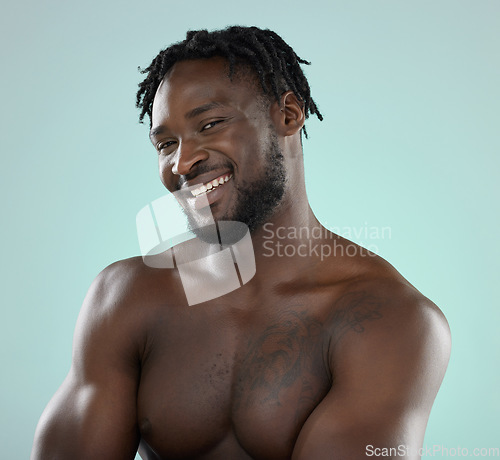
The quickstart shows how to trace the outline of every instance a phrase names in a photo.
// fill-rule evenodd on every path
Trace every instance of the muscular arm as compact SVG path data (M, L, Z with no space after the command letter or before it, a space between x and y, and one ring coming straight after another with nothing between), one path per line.
M125 281L116 265L105 269L93 283L85 300L78 319L74 340L72 365L69 374L44 411L37 427L31 458L35 460L51 459L89 459L93 458L118 459L133 459L139 442L139 437L136 420L136 396L139 374L138 340L127 298Z
M421 447L430 410L442 380L449 358L450 343L448 326L441 312L429 301L420 295L374 296L367 294L365 298L366 305L358 304L349 321L333 333L330 354L330 366L333 377L333 384L328 394L308 418L297 440L292 459L297 460L365 459L377 448L397 448L382 458L414 459L421 458L415 453Z

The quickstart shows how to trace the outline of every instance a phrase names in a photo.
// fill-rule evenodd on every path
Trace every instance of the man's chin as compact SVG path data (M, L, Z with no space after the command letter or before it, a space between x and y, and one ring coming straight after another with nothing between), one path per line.
M215 223L210 225L198 226L194 227L190 226L190 230L197 238L206 243L211 244L220 244L218 234L217 227Z
M191 232L199 239L203 242L208 244L227 245L231 245L240 241L248 232L248 226L242 222L221 220L216 222L217 223L199 227L191 228Z

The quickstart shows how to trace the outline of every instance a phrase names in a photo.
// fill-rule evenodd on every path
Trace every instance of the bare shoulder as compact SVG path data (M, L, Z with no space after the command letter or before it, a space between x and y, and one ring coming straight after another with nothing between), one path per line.
M168 283L169 279L168 274L173 270L159 269L155 269L147 266L143 261L141 257L133 257L126 259L120 260L111 264L105 268L98 274L93 283L89 292L103 299L126 301L127 299L132 300L134 294L145 289L161 277Z
M438 334L445 345L450 342L450 332L446 318L438 306L420 292L408 281L389 263L381 257L371 253L371 256L346 258L342 261L347 270L338 277L340 289L331 308L331 317L334 322L342 319L349 329L360 332L371 331L381 333L390 333L392 337L405 341L406 333L412 331L421 333ZM396 330L401 332L395 335ZM348 330L343 330L344 335Z
M445 345L450 343L450 332L446 318L438 306L414 287L391 265L381 257L375 256L364 260L356 266L355 275L348 278L344 283L344 289L333 307L333 314L344 312L351 321L351 327L359 331L372 331L371 335L375 336L375 332L382 334L390 334L393 340L408 340L408 333L437 335Z
M68 375L45 409L36 431L32 454L32 459L53 458L133 458L139 442L137 423L136 398L140 375L140 360L144 347L146 316L143 312L151 296L145 289L152 276L143 269L141 259L130 259L115 263L104 269L93 282L83 303L77 323L74 337L72 363Z
M124 349L134 345L134 350L142 348L148 326L154 319L158 309L167 307L168 305L182 302L182 291L173 270L151 268L144 264L141 257L135 257L113 263L101 271L91 285L86 296L81 309L75 333L75 347L80 343L86 344L91 337L94 343L113 344Z
M90 288L87 297L92 300L93 306L105 310L107 314L111 313L119 308L122 313L132 309L135 315L142 310L146 310L162 300L167 303L181 303L183 291L176 272L172 269L160 269L148 267L143 261L141 257L134 257L115 262L101 271L95 279Z
M421 447L429 414L445 373L450 353L450 333L447 321L438 307L416 289L383 260L374 258L372 262L360 264L339 285L326 325L329 340L328 361L332 379L330 391L309 417L299 435L292 458L298 460L310 458L325 459L334 457L358 459L366 458L367 446L394 447L405 445L414 453ZM410 454L401 458L415 459L420 457Z
M343 376L353 384L369 374L372 379L382 374L386 387L389 380L393 391L400 391L399 385L406 385L413 381L416 390L420 381L425 388L430 400L434 398L444 375L449 359L451 347L451 337L448 322L439 307L421 293L398 273L392 266L377 256L365 270L361 271L359 275L346 282L344 290L333 305L329 324L331 335L330 354L332 371Z

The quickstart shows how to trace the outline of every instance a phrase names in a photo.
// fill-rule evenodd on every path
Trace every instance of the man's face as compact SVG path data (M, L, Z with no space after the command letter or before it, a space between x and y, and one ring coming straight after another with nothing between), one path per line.
M158 151L160 176L163 183L169 191L173 192L189 187L191 191L187 193L194 208L208 204L215 220L235 220L245 223L252 231L264 223L274 213L284 194L286 178L284 161L269 113L269 104L265 104L256 83L238 78L229 79L227 63L222 57L203 60L191 60L177 63L162 81L155 96L152 113L151 141ZM203 225L202 212L187 212L192 228Z

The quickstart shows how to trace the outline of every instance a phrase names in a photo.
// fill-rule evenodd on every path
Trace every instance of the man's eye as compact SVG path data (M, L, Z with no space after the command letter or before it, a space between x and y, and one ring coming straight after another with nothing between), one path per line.
M204 131L211 128L217 124L223 121L224 120L215 120L217 121L213 121L209 123L208 123L202 127L201 131Z
M175 144L175 141L167 141L158 145L158 151L161 151Z

